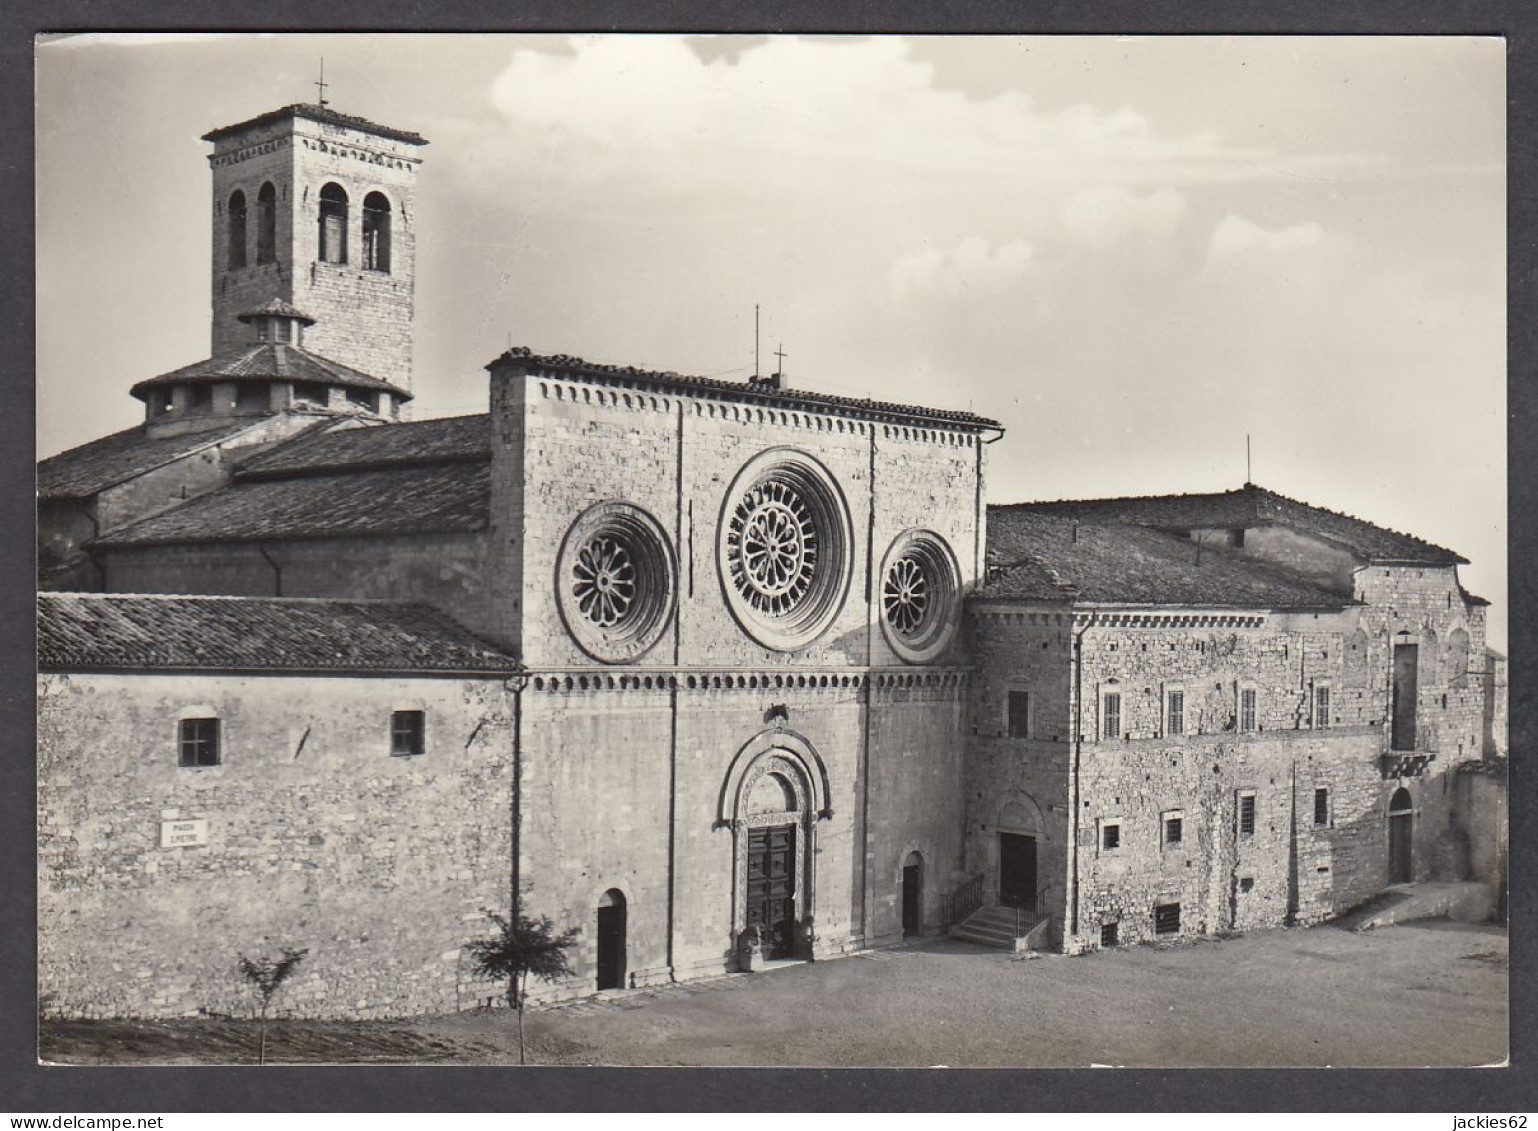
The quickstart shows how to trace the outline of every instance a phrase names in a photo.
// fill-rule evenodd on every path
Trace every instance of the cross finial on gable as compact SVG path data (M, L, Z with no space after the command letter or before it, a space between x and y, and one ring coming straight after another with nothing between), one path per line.
M325 90L329 84L324 81L324 58L321 56L319 78L315 83L319 91L318 105L324 107L328 104L325 95Z

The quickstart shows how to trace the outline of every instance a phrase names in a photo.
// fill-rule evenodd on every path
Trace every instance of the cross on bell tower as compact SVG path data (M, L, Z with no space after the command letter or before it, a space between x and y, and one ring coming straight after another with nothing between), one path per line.
M328 105L327 99L325 97L325 90L329 84L324 81L324 58L320 57L319 79L314 83L318 89L318 105L324 107Z

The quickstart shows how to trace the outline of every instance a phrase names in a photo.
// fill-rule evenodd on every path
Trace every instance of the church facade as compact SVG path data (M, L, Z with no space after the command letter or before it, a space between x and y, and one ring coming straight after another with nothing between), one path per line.
M213 132L213 357L134 386L146 423L40 464L39 980L48 1008L70 1015L169 1015L238 1009L237 953L308 946L291 1007L309 1016L380 1016L471 1008L499 995L468 971L465 945L511 908L580 929L572 979L545 992L566 996L834 956L948 928L1003 945L1073 950L1325 919L1400 881L1471 874L1457 767L1496 764L1480 601L1460 589L1452 552L1250 487L1226 495L987 507L985 452L1003 430L984 416L791 389L782 375L736 383L511 349L491 361L485 414L409 422L415 173L424 138L302 104Z

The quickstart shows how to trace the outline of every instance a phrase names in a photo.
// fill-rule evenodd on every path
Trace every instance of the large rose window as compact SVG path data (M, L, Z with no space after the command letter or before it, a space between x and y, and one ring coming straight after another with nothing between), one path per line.
M605 662L623 662L635 659L650 649L664 631L674 602L674 562L663 531L648 514L628 504L613 502L596 505L580 516L569 531L559 554L557 588L560 610L569 631L586 653Z
M829 626L842 604L849 585L852 529L846 505L829 472L808 456L785 448L762 453L745 467L730 487L723 509L720 539L720 564L728 603L746 630L761 643L779 650L794 650L812 641Z
M914 530L901 534L888 551L881 575L880 610L884 633L896 653L908 662L923 663L936 657L949 645L958 623L958 571L953 554L942 538L928 531Z

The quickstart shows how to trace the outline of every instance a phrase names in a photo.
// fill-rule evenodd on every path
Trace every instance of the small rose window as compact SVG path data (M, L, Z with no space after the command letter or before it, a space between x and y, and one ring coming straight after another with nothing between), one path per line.
M959 578L954 556L941 536L928 531L912 530L898 537L888 552L882 574L880 613L885 636L895 651L907 662L920 663L934 659L949 645L959 621Z
M675 597L673 556L663 530L646 512L624 503L610 502L591 507L570 527L559 556L557 593L562 617L573 637L587 654L605 662L626 662L638 658L653 646L666 628Z

